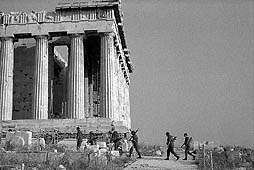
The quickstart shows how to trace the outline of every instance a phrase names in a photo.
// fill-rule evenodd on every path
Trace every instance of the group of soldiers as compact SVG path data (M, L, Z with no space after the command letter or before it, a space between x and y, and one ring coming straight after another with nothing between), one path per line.
M171 152L176 158L176 160L179 160L180 157L175 153L174 148L174 144L176 140L176 136L172 136L169 132L166 132L167 140L166 144L167 146L167 156L165 160L169 160L170 154ZM185 147L185 158L182 160L187 160L187 158L188 154L192 156L194 161L195 159L195 155L189 151L192 149L191 146L192 141L192 137L189 137L187 133L184 133L184 142L181 146L181 148Z
M127 156L131 157L132 154L134 149L135 149L138 155L138 158L142 158L139 149L137 131L138 133L138 128L136 131L132 130L130 130L131 134L131 136L128 140L126 134L124 134L123 138L119 136L118 132L114 129L112 129L109 133L109 138L108 143L113 143L114 145L114 149L117 150L121 150L121 142L119 142L123 140L127 141L131 141L132 144L129 150L129 155ZM176 136L172 136L169 132L166 132L167 142L166 141L167 149L167 156L165 160L169 160L170 154L171 152L176 158L177 161L180 157L175 153L174 148L174 144L176 140ZM191 143L193 142L192 137L189 137L187 133L184 133L184 142L181 147L181 148L185 147L185 158L182 160L187 160L187 156L190 155L195 159L195 155L194 154L190 152L192 148ZM78 151L81 146L81 144L83 140L83 135L79 127L77 127L77 137L76 135L77 143L77 149ZM94 144L92 138L90 142L92 144Z
M132 144L129 150L129 152L128 156L131 157L132 154L134 149L135 149L138 155L138 158L142 158L141 155L141 154L138 148L138 135L137 137L138 128L136 131L132 130L130 130L131 134L131 136L128 140L127 138L127 134L125 133L123 137L120 137L117 131L113 128L108 134L108 143L113 143L114 145L114 149L117 150L121 150L121 142L119 141L130 141ZM77 141L77 150L79 150L81 146L83 139L83 135L79 127L77 127L77 133L76 137ZM90 138L88 141L91 145L95 144L95 136L94 138L91 132L90 135L89 133Z

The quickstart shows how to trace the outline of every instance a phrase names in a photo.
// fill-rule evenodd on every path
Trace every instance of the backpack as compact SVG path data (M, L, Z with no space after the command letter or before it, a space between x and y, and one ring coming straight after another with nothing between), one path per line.
M194 141L192 137L190 137L188 143L189 148L190 146L190 150L194 150Z

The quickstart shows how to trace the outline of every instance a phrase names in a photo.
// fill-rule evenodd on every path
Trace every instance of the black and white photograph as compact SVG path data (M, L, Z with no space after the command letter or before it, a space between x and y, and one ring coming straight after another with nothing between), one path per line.
M0 170L254 170L254 0L0 0Z

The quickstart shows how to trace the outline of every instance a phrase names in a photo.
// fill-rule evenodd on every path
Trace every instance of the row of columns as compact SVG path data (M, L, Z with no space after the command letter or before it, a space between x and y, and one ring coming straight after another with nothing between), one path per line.
M85 63L84 48L83 34L72 34L71 39L69 52L68 67L67 100L67 117L73 119L84 119L88 113L89 98L88 91L88 75ZM36 36L36 46L34 74L34 92L32 105L33 119L48 119L49 114L48 101L49 69L48 62L49 58L48 53L48 38L47 34L42 36ZM115 100L117 96L114 93L114 73L114 69L111 68L114 65L116 53L114 45L114 33L105 33L101 35L100 84L100 116L103 117L110 118L115 117L114 115ZM12 120L13 84L14 51L14 42L13 38L1 38L0 70L0 120Z

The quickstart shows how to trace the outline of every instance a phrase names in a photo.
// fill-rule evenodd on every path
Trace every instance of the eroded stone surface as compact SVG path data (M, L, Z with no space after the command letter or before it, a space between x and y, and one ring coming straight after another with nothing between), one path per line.
M198 170L197 168L197 164L196 166L193 161L185 161L181 160L177 161L173 160L164 160L164 158L160 157L144 157L146 158L139 159L135 162L124 169L125 170L164 170Z

